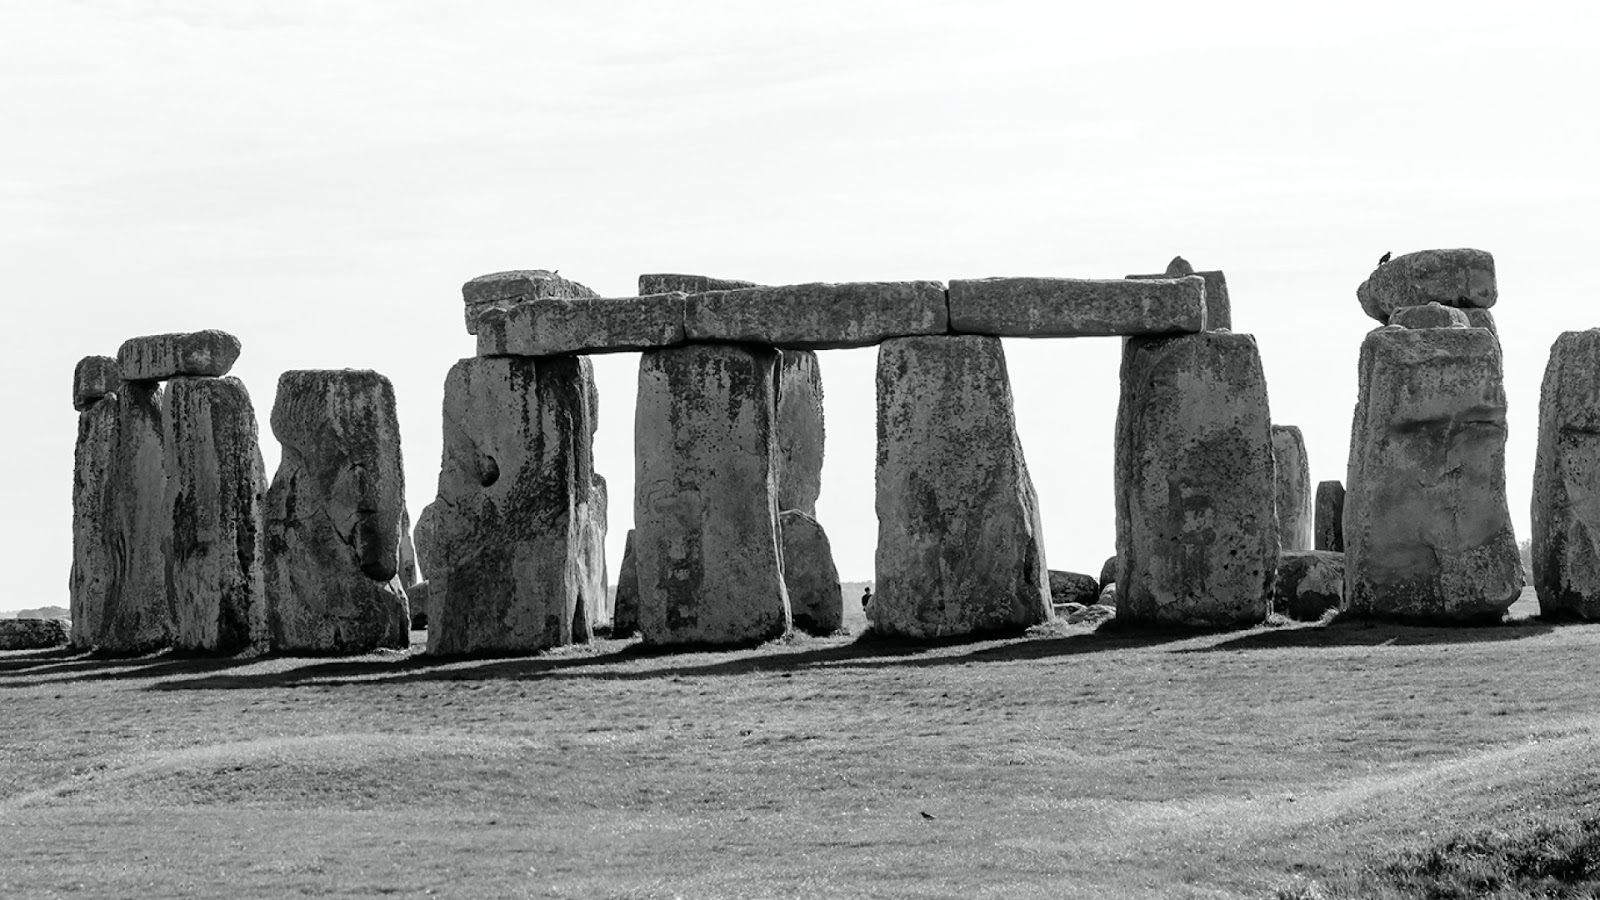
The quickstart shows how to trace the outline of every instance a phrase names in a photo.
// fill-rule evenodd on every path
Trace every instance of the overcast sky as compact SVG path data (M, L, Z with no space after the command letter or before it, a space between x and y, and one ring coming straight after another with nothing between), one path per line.
M1526 538L1540 376L1557 333L1600 325L1594 277L1600 150L1600 5L1589 3L1141 3L865 2L399 2L395 0L11 0L0 6L0 289L5 311L0 364L17 402L0 446L0 549L11 583L0 609L67 603L75 417L69 397L73 363L140 334L222 327L243 339L238 374L256 402L269 474L280 454L266 423L280 371L316 367L377 368L396 383L412 513L432 498L439 468L441 387L450 364L475 350L462 325L460 284L479 273L551 267L609 296L631 295L641 272L680 271L772 283L1035 275L1106 277L1160 270L1174 254L1228 274L1236 329L1258 337L1276 420L1305 430L1314 480L1344 479L1359 342L1370 326L1353 294L1383 252L1472 245L1496 255L1510 412L1509 499L1520 537ZM1021 433L1041 501L1049 566L1095 573L1114 547L1111 465L1119 348L1115 339L1006 342ZM822 353L829 446L818 518L831 535L843 579L870 579L873 566L874 350ZM595 466L611 483L611 571L630 523L636 355L597 358L602 405Z

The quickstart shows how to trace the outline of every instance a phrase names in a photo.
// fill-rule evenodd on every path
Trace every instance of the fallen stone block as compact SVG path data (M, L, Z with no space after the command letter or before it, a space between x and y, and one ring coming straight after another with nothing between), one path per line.
M178 376L206 376L219 377L228 374L241 352L241 343L237 337L217 329L196 332L164 334L138 337L125 341L117 353L117 366L122 380L129 382L161 381Z
M506 271L479 276L465 283L462 290L465 309L465 321L468 334L478 335L478 319L489 309L504 309L521 302L547 298L569 299L599 297L594 291L583 285L560 276L554 271L535 269Z
M1289 552L1281 554L1274 598L1274 611L1298 621L1317 621L1330 610L1343 609L1345 593L1344 559L1341 553L1322 551Z
M1092 576L1084 574L1064 571L1050 570L1048 574L1052 602L1058 607L1063 604L1074 603L1092 605L1097 602L1100 591L1099 582Z
M943 284L931 281L812 284L750 288L688 295L685 307L684 333L689 341L743 342L799 350L817 350L872 346L893 337L944 334L948 329L948 312Z
M545 298L523 301L505 308L488 308L477 318L478 356L545 356L636 351L684 343L683 317L686 294L667 293L629 298Z
M1467 248L1425 250L1399 256L1379 265L1357 291L1358 300L1366 313L1381 323L1388 323L1392 314L1398 309L1436 302L1448 307L1465 308L1491 308L1497 300L1497 285L1493 256L1485 251Z
M1062 278L1025 277L954 280L949 283L949 329L955 333L1026 337L1054 337L1140 335L1200 332L1206 324L1206 302L1203 278L1194 277L1154 280L1093 280Z

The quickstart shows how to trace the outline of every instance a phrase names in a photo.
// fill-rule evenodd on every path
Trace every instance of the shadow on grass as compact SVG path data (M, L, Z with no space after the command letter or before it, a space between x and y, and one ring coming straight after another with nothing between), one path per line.
M1183 653L1203 653L1294 648L1465 645L1506 642L1536 637L1554 631L1556 626L1540 620L1525 619L1506 623L1471 626L1432 626L1377 620L1339 619L1326 625L1252 631L1206 645L1176 651Z
M266 657L222 657L211 655L182 654L166 651L136 657L100 654L76 650L66 650L0 660L0 688L92 681L138 680L212 672L246 666L260 661Z

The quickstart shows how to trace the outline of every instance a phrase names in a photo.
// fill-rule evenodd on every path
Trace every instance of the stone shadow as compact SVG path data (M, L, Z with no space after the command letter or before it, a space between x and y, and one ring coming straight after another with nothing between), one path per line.
M1204 646L1181 649L1179 653L1202 653L1299 648L1464 645L1522 640L1550 633L1557 627L1541 620L1525 619L1502 623L1471 626L1446 626L1417 624L1380 620L1340 619L1325 625L1312 625L1252 631Z

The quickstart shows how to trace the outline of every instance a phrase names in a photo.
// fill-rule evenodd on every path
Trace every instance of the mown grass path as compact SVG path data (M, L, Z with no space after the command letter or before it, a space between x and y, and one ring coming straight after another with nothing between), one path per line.
M1350 623L1205 635L1098 633L1064 626L1025 638L931 647L829 638L730 652L653 656L614 641L533 658L441 662L402 654L348 659L106 659L50 653L0 653L0 891L8 896L887 897L1264 897L1298 871L1312 878L1386 849L1500 819L1600 807L1600 626L1523 623L1490 628L1436 629Z

